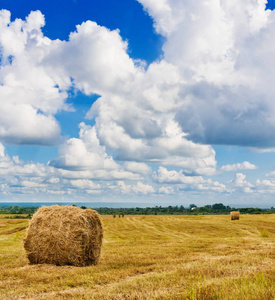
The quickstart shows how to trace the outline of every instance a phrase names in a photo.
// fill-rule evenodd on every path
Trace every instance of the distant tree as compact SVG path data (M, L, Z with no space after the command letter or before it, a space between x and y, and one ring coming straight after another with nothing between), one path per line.
M225 207L222 203L216 203L212 205L212 209L217 210L225 210L226 209L226 205Z
M83 209L87 209L87 207L86 206L82 206L79 208Z

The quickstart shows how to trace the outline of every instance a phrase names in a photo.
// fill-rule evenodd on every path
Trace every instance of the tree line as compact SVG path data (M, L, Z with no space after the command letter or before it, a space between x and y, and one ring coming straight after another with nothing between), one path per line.
M187 208L182 205L178 206L170 206L164 207L160 206L141 208L143 207L127 208L117 208L103 207L94 209L100 214L105 215L116 215L120 216L129 215L191 215L214 214L228 214L232 211L238 210L242 214L275 214L275 208L273 207L268 209L254 208L239 208L237 209L233 207L223 205L222 203L216 203L212 205L207 205L199 207L194 204L190 204ZM0 205L0 214L10 214L16 216L11 216L12 218L21 217L30 218L34 214L38 207L11 206L5 207ZM85 209L89 207L84 206L80 206L80 208Z
M182 205L178 206L169 206L165 207L159 206L142 208L138 207L134 208L100 208L96 209L99 214L108 215L120 214L129 215L190 215L215 214L228 214L232 211L238 210L242 214L271 214L275 213L275 208L271 207L270 209L252 208L239 208L237 209L233 207L223 205L222 203L216 203L212 205L207 205L199 207L194 204L189 205L187 208Z

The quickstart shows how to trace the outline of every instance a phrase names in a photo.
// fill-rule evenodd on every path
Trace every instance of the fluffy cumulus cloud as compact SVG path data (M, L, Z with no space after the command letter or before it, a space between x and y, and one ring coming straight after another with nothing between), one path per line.
M181 98L181 106L176 115L176 119L181 126L183 131L188 133L188 137L194 141L209 144L249 145L255 147L269 147L274 145L274 103L273 99L274 91L272 80L274 72L274 29L275 13L265 9L266 0L256 1L246 0L241 3L227 0L211 0L198 3L187 1L167 0L158 2L147 0L140 0L150 15L154 18L156 30L167 38L163 48L165 61L178 67L182 82L179 86L179 94Z
M171 186L161 186L159 189L159 193L162 194L167 194L167 195L171 194L175 194L174 188Z
M128 55L126 51L128 46L126 42L122 40L118 30L111 31L105 27L97 25L95 22L88 21L76 26L76 31L71 33L68 42L64 41L57 41L49 48L50 52L45 58L45 62L58 70L59 74L65 74L73 78L74 86L88 95L94 93L101 94L109 92L120 91L125 88L125 82L129 82L138 75L139 68L135 67L135 63Z
M143 178L138 175L122 169L110 170L105 170L101 169L92 171L74 171L55 168L51 166L32 162L27 163L19 159L17 156L11 157L6 153L4 146L0 143L0 189L3 195L9 197L12 195L32 194L39 195L44 195L43 199L47 198L47 194L51 198L52 195L66 195L71 197L76 196L79 194L101 194L103 189L107 195L108 193L113 194L114 190L106 182L114 180L120 183L121 179L129 181L127 180L137 181L137 183L132 185L130 190L137 194L146 194L153 193L154 189L150 185L139 182ZM118 195L123 191L123 187L117 184L117 188L115 191ZM92 179L102 180L101 182L90 180Z
M51 41L42 35L41 28L44 24L44 16L39 12L31 12L24 22L18 18L13 22L10 21L10 12L3 9L0 13L0 56L1 60L0 77L0 139L6 143L17 144L53 145L60 142L60 129L58 123L53 115L60 110L66 109L65 100L67 96L66 92L57 88L57 83L52 77L50 72L44 67L42 62L45 52Z
M105 151L105 147L100 145L96 132L95 127L88 126L83 123L79 125L80 129L79 138L72 138L67 140L59 149L59 156L56 160L51 162L51 166L52 165L58 168L77 170L88 169L86 168L99 169L117 169L118 165L114 161Z
M51 178L55 172L54 169L44 165L43 164L25 163L18 158L17 156L11 157L6 153L4 146L0 143L0 189L3 195L9 196L14 193L19 194L33 193L41 191L42 192L46 192L46 187L51 185L55 182L46 181Z
M174 170L170 171L163 167L159 167L158 171L154 174L154 176L155 180L159 183L173 184L180 185L180 189L193 190L208 191L225 192L227 191L225 185L216 181L214 181L211 179L205 179L201 176L187 176L182 173L183 172L178 172ZM162 186L161 191L162 192L169 191L169 189L164 189Z
M252 193L253 191L254 185L246 180L245 181L246 176L242 173L236 173L235 179L232 182L234 186L237 190L240 190L244 192L245 193Z
M134 185L128 185L123 181L119 181L117 185L118 190L122 193L127 194L133 192L137 194L141 194L145 195L154 193L155 191L153 187L151 185L145 184L139 181Z
M150 173L151 171L151 169L147 164L143 163L139 163L131 161L132 162L127 162L124 164L124 168L129 171L139 173Z
M100 142L118 160L133 162L155 162L174 165L183 165L188 172L202 171L206 169L205 173L213 172L215 168L215 153L210 146L197 144L187 139L187 134L183 132L175 118L175 113L181 106L180 88L181 76L176 65L168 63L164 60L150 65L147 70L143 69L144 64L133 61L127 53L127 44L120 36L117 30L111 31L90 21L77 26L76 31L71 33L68 41L51 40L43 36L41 28L44 24L44 16L39 12L32 12L25 21L19 20L10 23L10 12L2 11L2 25L6 33L1 40L3 61L7 60L2 69L3 94L7 89L2 110L7 105L13 105L3 111L2 126L2 140L9 143L26 144L53 144L58 142L60 130L54 116L60 110L71 109L66 103L67 92L72 86L88 95L95 93L101 96L87 114L87 119L96 118L96 126L89 131L94 133L86 138L86 145L81 137L69 139L60 147L59 156L52 164L57 167L72 168L90 167L115 168L115 163L111 157L99 158L98 149L93 150L87 149L87 140L96 135ZM14 39L13 43L20 43L13 54L11 44L6 41L8 36ZM29 70L27 74L23 71L27 68Z
M136 164L137 171L133 167L133 163L129 163L127 169L127 164L125 169L114 161L111 156L107 155L105 147L101 145L94 127L82 123L79 125L80 129L79 138L72 138L67 140L59 149L59 155L57 159L50 162L49 165L59 169L59 172L66 178L89 178L102 180L121 179L137 180L141 178L139 174L142 169L148 171L150 168L145 164ZM131 169L135 172L134 173L130 171Z
M275 193L275 180L269 180L265 179L263 180L257 179L256 182L256 187L258 192L261 193Z
M257 166L246 161L242 162L244 163L238 163L230 165L225 165L221 167L221 171L229 172L230 171L248 170L256 170L257 168Z
M275 87L272 81L275 75L275 30L275 13L265 9L266 0L246 0L240 3L235 0L212 0L199 2L183 0L138 0L153 19L156 31L164 37L163 56L149 65L142 61L133 60L129 55L127 42L120 36L119 30L110 30L91 21L79 24L66 41L49 39L41 32L46 20L40 11L32 12L24 20L18 19L12 22L8 10L0 10L0 142L12 144L60 145L58 156L47 165L20 162L18 157L10 158L0 147L0 176L7 176L1 185L1 189L41 190L54 194L74 193L78 190L89 193L99 193L109 191L147 195L154 194L172 195L180 191L196 190L221 193L233 191L253 192L272 185L272 181L265 180L252 184L247 181L244 174L238 172L235 179L226 185L209 177L216 174L217 161L213 145L229 145L248 146L257 149L272 149L275 145L275 107L273 99ZM67 104L68 93L73 89L87 95L98 94L99 98L86 113L85 122L79 123L79 136L60 140L60 125L54 116L62 110L74 112L74 108ZM257 168L253 163L245 162L222 166L220 170L225 172L230 171L253 170Z

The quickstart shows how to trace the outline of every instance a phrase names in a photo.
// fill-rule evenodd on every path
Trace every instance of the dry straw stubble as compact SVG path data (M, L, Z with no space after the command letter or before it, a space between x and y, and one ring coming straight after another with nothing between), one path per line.
M44 207L40 208L33 216L32 220L30 221L26 236L24 240L24 246L29 260L31 264L39 264L43 263L59 265L63 265L86 266L98 263L100 255L103 235L103 230L101 221L99 216L93 209L83 209L73 206L65 206L53 205L55 206Z

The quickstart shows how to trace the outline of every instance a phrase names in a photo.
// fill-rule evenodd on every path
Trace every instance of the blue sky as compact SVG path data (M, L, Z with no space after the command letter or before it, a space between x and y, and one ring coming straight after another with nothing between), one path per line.
M0 202L10 201L137 202L155 205L204 205L219 202L230 205L251 206L274 206L275 182L275 125L274 86L275 24L274 1L243 1L215 0L192 3L180 0L74 1L12 1L2 0L0 10L0 130Z

